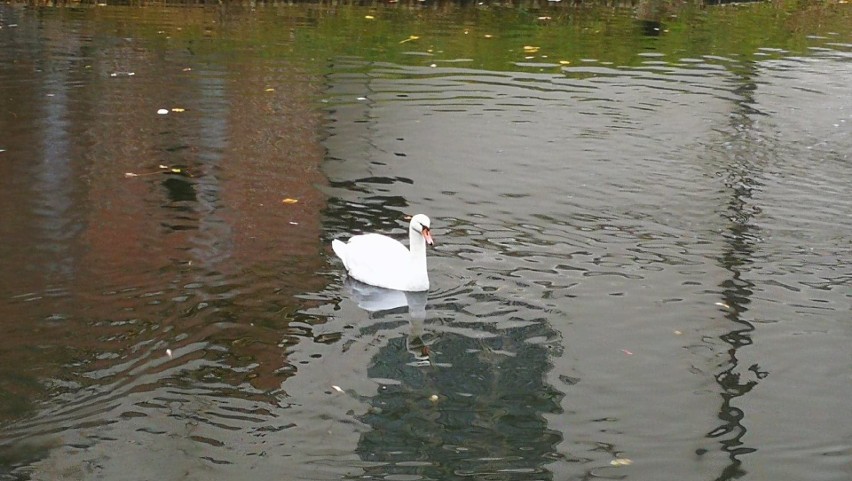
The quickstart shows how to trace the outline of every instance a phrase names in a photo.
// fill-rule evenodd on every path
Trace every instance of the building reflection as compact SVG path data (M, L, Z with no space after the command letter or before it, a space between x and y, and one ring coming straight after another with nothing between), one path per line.
M3 355L0 450L29 446L8 459L10 465L29 463L29 455L81 460L57 448L90 435L81 425L134 432L134 419L150 417L166 426L171 418L204 416L211 396L234 409L248 410L242 403L275 403L283 381L292 374L280 339L299 307L312 305L294 298L298 293L323 289L319 213L325 200L315 186L324 182L317 167L324 151L318 141L320 117L312 105L316 80L282 63L223 64L207 57L201 61L186 50L162 50L146 42L144 32L120 30L109 13L91 20L59 9L25 11L17 21L16 44L0 53L12 76L28 80L12 90L0 116L5 153L16 162L4 162L3 206L13 206L3 224L5 272L0 280L6 334L0 340ZM213 12L175 11L176 19L158 18L183 26ZM166 397L192 407L181 414L160 399ZM111 77L116 68L136 71L133 77ZM160 107L176 108L167 115L156 114ZM287 197L299 200L295 205L281 204ZM142 18L136 28L146 28Z

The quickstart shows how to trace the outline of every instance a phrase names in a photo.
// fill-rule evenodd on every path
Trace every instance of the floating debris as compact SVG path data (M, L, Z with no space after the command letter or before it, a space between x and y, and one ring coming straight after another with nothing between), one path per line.
M439 400L439 396L435 394L432 394L429 399L433 402L437 402Z
M622 349L621 351L626 355L630 356L634 354L633 352L626 349Z
M721 302L716 302L715 305L718 306L722 307L726 309L730 309L730 307L728 304Z
M166 349L166 353L169 358L170 358L174 357L172 355L172 350L170 349Z
M135 72L129 71L118 71L110 73L110 77L116 78L117 77L130 77L135 76Z
M616 458L610 461L610 465L615 466L627 466L632 465L633 461L627 458Z
M282 201L283 204L295 204L299 202L298 199L290 198L284 198Z
M125 178L131 178L136 177L153 175L167 173L182 174L191 177L193 176L190 173L180 168L167 166L162 164L158 166L159 170L148 172L141 173L127 172L124 174Z
M343 389L336 385L332 385L331 387L338 392L344 392Z
M160 108L162 109L158 109L157 114L162 115L167 115L169 112L169 110L164 108Z
M176 107L171 109L172 112L180 113L185 112L185 110L184 108Z
M364 19L371 20L375 19L376 18L372 15L365 15Z
M408 38L403 40L399 42L401 44L412 41L415 41L419 39L421 37L414 35L410 35Z
M533 46L527 45L523 47L524 52L527 53L535 53L539 51L541 47L536 46Z

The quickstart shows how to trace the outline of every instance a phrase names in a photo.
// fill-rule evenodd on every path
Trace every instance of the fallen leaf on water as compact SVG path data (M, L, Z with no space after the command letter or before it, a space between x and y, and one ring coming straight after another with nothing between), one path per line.
M535 53L539 51L540 49L540 47L536 46L531 46L527 45L523 47L524 52L527 53Z
M290 198L284 198L282 201L283 204L294 204L298 203L298 199Z
M421 37L418 36L412 35L405 39L399 42L400 44L408 42L417 40Z
M332 385L332 388L337 391L340 392L344 392L343 389L338 386L334 385Z
M730 309L730 307L728 304L721 302L716 302L715 305L718 306L722 307L726 309Z
M276 90L273 88L267 88L263 91L268 92L273 92Z
M176 107L171 109L172 112L176 112L178 113L185 112L185 109L183 108Z
M182 71L187 72L193 70L189 67L185 67L187 68L183 68Z
M191 177L193 176L190 173L180 168L175 168L165 165L161 164L157 166L159 170L148 172L138 173L128 172L124 173L126 178L134 177L155 175L159 174L168 173L182 174Z
M485 38L489 38L487 39L493 38L493 35L489 34L485 34L484 37Z
M368 20L373 20L375 17L371 15L365 15L365 17L364 18Z
M558 62L562 65L569 65L571 62L567 60L561 60Z

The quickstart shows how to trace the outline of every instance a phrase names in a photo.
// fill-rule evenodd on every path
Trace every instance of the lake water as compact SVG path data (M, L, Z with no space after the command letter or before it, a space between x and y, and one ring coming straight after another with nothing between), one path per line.
M581 8L344 7L340 6L34 8L4 4L0 12L0 479L192 479L575 480L849 480L852 467L852 10L846 4L786 11L768 4L671 11L658 22L637 21L632 10ZM428 213L436 246L428 252L432 289L423 296L377 291L350 281L329 247L332 239L375 230L404 238L407 214Z

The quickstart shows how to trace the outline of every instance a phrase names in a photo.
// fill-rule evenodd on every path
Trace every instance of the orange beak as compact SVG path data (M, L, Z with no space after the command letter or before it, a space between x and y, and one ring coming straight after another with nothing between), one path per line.
M426 227L422 227L421 233L425 239L427 244L430 245L434 245L434 243L430 233L430 229Z

